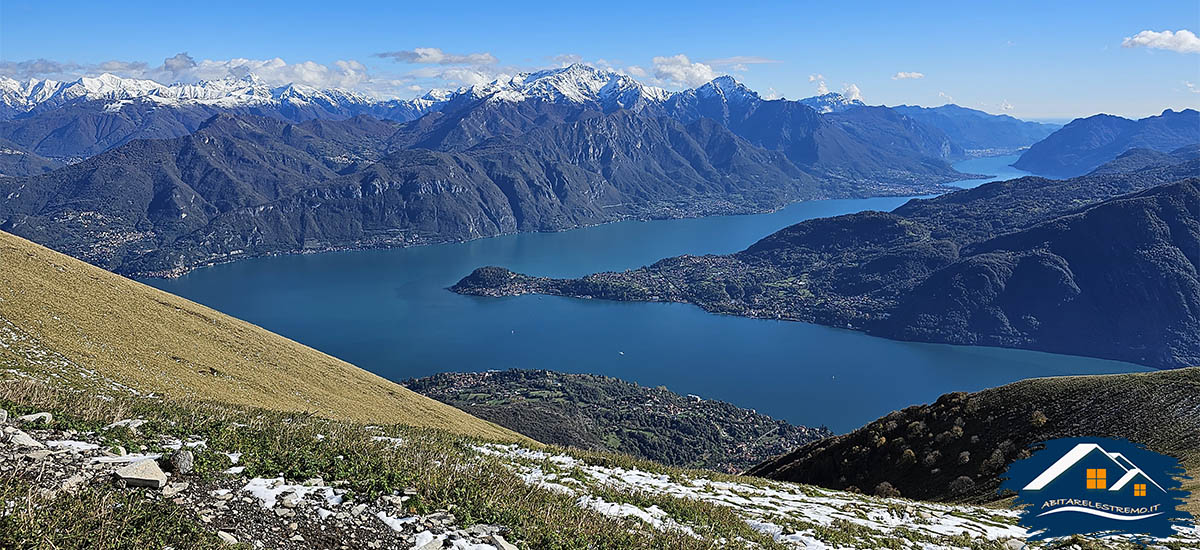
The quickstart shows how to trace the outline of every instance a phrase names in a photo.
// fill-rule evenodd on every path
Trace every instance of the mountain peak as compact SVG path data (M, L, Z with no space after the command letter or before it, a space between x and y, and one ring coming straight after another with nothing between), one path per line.
M731 102L740 103L750 100L754 100L759 99L759 95L750 89L730 75L722 75L695 89L698 95L709 96L720 96Z
M824 114L844 111L854 107L865 106L866 104L859 99L852 99L846 98L843 94L835 92L829 92L827 93L799 100L799 102L816 110L820 113Z

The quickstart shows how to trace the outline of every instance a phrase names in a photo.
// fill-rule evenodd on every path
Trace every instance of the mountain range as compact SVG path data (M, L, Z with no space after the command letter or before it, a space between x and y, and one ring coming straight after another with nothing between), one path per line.
M1181 147L1200 143L1200 112L1193 109L1174 111L1169 109L1158 115L1136 120L1105 114L1101 114L1075 120L1032 146L1012 166L1051 177L1071 177L1088 173L1131 149L1143 148L1161 152L1169 152Z
M0 125L5 151L0 169L30 175L0 179L0 227L121 273L173 274L199 265L264 254L453 241L524 231L557 230L633 217L670 217L763 211L798 200L939 192L939 183L965 178L948 164L964 151L942 132L886 107L853 106L823 115L802 102L764 99L731 77L720 77L698 88L672 93L638 83L629 77L580 64L406 101L375 101L360 95L292 86L271 89L252 78L173 86L109 77L66 83L6 81L11 109L26 109Z
M890 212L866 212L805 221L771 234L738 254L666 258L652 265L620 273L601 273L578 279L551 279L515 274L498 267L480 268L453 287L457 292L486 295L537 293L621 300L689 302L715 313L796 320L857 329L896 339L1026 348L1128 361L1158 367L1200 365L1200 209L1200 158L1182 151L1174 164L1146 166L1132 172L1098 170L1096 174L1060 181L1034 177L991 183L929 199L913 200Z
M0 173L23 177L0 178L0 227L121 273L172 275L200 265L266 254L456 241L523 231L553 231L633 217L677 217L770 210L796 200L942 192L939 184L967 178L948 163L967 156L969 147L1008 147L1047 129L963 108L920 110L865 105L831 93L802 101L768 100L727 75L693 89L673 92L641 84L629 76L578 64L406 100L379 100L351 92L295 86L268 87L255 77L172 85L106 76L69 82L0 80L7 119L0 122Z
M951 104L935 107L924 107L912 105L900 105L891 109L922 123L942 130L956 144L967 150L988 153L1012 151L1022 149L1040 141L1059 129L1059 125L1020 120L1007 115L996 115Z
M787 105L785 112L813 110L819 114L840 113L866 104L832 93L798 101L766 100L731 77L725 75L697 88L674 92L641 84L629 76L575 64L565 68L544 70L451 91L436 89L414 100L379 99L342 89L318 89L302 85L268 86L255 76L166 85L150 80L123 78L108 74L65 82L46 80L19 81L0 76L0 136L37 155L74 162L132 140L179 137L196 130L203 121L220 112L265 116L295 122L317 119L343 119L365 114L376 118L406 122L443 109L455 111L483 100L524 105L523 112L558 110L560 115L581 109L606 113L621 109L654 116L669 116L688 123L700 116L711 118L727 126L742 124L765 103L774 105L747 125L753 128L767 124L763 119ZM965 110L985 121L993 120L982 112ZM795 139L810 135L802 131Z

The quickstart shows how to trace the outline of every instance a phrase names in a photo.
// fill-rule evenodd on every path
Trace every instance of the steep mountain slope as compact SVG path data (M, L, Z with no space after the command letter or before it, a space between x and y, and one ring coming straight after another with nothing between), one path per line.
M1058 129L1058 125L1024 121L1005 115L994 115L981 111L952 104L948 104L938 107L924 107L913 105L902 105L891 108L927 126L940 129L957 145L967 150L986 151L1014 150L1029 146L1045 138Z
M842 489L852 486L869 493L885 481L909 498L943 501L989 502L1002 498L997 492L1002 474L1009 464L1026 455L1031 445L1054 438L1086 436L1125 438L1182 460L1192 479L1190 489L1200 485L1200 399L1200 367L1151 373L1031 379L971 394L959 393L945 394L934 403L909 407L892 413L850 433L810 444L754 467L748 474ZM1189 504L1193 510L1200 510L1200 494L1193 492Z
M1194 159L1200 158L1200 144L1193 144L1168 152L1162 152L1145 148L1130 149L1113 160L1108 162L1093 170L1090 174L1114 174L1168 166Z
M554 230L610 221L628 216L671 216L756 211L796 200L888 192L871 186L858 188L837 182L818 184L779 154L758 149L707 118L686 125L669 118L654 118L619 110L484 139L451 153L414 149L384 153L394 146L393 126L367 117L289 124L275 119L221 114L206 122L196 133L171 140L137 141L53 173L26 179L0 179L0 191L12 197L0 207L1 227L104 267L124 272L163 272L248 255L327 248L400 245L468 239L521 231Z
M943 182L962 177L945 163L944 138L936 128L924 127L883 107L891 116L904 118L901 123L867 117L844 117L839 124L825 126L818 112L840 112L863 104L859 101L847 101L838 94L823 96L815 108L801 102L781 100L769 102L727 75L696 88L673 93L640 83L626 75L579 64L519 75L450 92L432 92L418 99L379 101L343 90L321 90L295 85L271 88L252 75L242 79L166 85L146 80L124 79L109 75L70 82L0 80L0 103L13 118L0 123L0 136L39 155L74 162L138 139L163 139L187 135L215 113L264 116L294 122L316 119L342 119L363 115L401 121L420 119L391 141L394 148L422 148L458 152L491 138L517 136L532 129L579 121L581 117L624 110L648 116L677 118L686 124L710 117L756 145L787 152L790 159L829 177L852 178L877 183ZM748 120L763 104L777 103L768 112L784 111L784 121ZM913 146L927 140L932 131L936 147Z
M682 256L621 273L603 273L569 281L516 275L501 268L482 268L460 281L454 291L485 295L543 293L604 299L689 302L712 312L812 322L857 329L894 338L1010 346L1126 360L1159 367L1176 367L1200 364L1200 279L1197 275L1198 221L1196 179L1180 180L1198 172L1200 161L1193 161L1126 174L1101 174L1062 181L1030 177L980 186L927 200L913 200L890 213L868 212L802 222L768 236L741 252L726 256ZM1118 339L1108 330L1092 331L1062 315L1068 312L1129 329ZM1143 326L1127 327L1124 318L1141 320ZM1159 186L1144 195L1116 196Z
M1107 201L1076 213L966 247L961 260L933 274L904 295L888 317L875 326L873 332L893 338L1030 348L1063 353L1081 353L1157 366L1200 365L1200 179L1195 178Z
M0 231L0 326L7 341L0 354L7 368L44 370L54 364L75 365L141 392L180 398L197 398L365 422L390 422L443 429L466 435L513 440L521 436L413 392L339 360L224 314L116 275ZM13 354L20 350L15 341L43 349L36 361Z
M1160 115L1134 120L1103 114L1075 120L1032 146L1012 166L1039 174L1068 177L1084 174L1134 148L1146 148L1164 152L1200 142L1200 112L1190 109L1177 112L1168 109Z
M212 218L236 209L259 206L338 175L340 169L377 159L382 154L375 148L391 130L371 119L358 118L339 122L313 122L295 126L274 119L220 115L208 120L196 133L171 140L141 140L45 175L21 179L0 179L0 191L9 198L0 207L0 228L32 239L101 266L116 269L146 254L161 253L174 241L206 227ZM340 141L317 137L331 132L330 125L342 126L341 134L353 135L355 139Z
M295 122L318 119L339 120L365 115L387 120L408 121L439 108L446 98L434 92L412 100L377 100L350 91L335 89L323 90L297 85L270 88L254 76L188 84L163 85L153 81L117 78L111 74L95 78L83 78L73 82L37 81L21 82L0 77L0 111L10 114L0 118L0 137L45 157L77 161L138 139L167 139L186 135L198 129L203 122L219 113L260 116Z
M545 443L606 452L618 452L668 465L737 473L769 457L832 434L827 429L798 426L723 402L675 394L663 387L650 388L610 377L536 370L510 370L475 373L444 373L403 382L406 387Z
M37 175L51 171L62 166L60 162L45 158L29 151L7 140L0 139L0 177L16 177Z

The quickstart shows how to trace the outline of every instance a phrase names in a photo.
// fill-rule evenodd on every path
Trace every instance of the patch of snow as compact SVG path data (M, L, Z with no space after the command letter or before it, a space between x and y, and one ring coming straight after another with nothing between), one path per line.
M376 514L376 515L382 522L394 531L399 532L403 530L403 526L418 521L421 517L415 516L403 518L396 518L388 515L381 511Z
M311 494L316 494L322 496L327 504L336 506L343 502L343 497L336 494L332 488L324 486L309 486L298 484L289 484L282 478L253 478L241 490L258 499L264 508L273 508L282 494L293 494L302 499Z
M144 460L156 460L161 458L162 454L129 454L120 456L109 456L95 457L91 460L96 463L113 464L117 464L138 462Z
M85 442L69 440L62 440L58 441L47 441L43 442L47 447L73 450L82 452L96 450L100 448L100 446L96 444Z

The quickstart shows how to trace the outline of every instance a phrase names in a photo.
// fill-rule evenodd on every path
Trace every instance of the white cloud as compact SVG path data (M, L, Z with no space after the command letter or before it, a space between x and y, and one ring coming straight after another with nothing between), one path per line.
M170 65L166 63L161 68L146 75L160 81L169 75L169 81L190 82L227 78L241 78L253 73L269 85L278 86L293 83L318 87L359 88L370 80L366 67L358 61L340 60L330 65L308 61L289 63L277 57L272 59L258 60L239 58L227 60L202 60L188 65L177 61Z
M694 87L702 85L712 80L718 76L711 66L698 62L691 62L687 56L683 54L672 56L657 56L652 59L655 77L672 86Z
M645 78L649 76L649 73L643 68L637 65L633 65L628 67L625 69L628 74L636 78Z
M551 61L561 66L565 67L573 64L582 62L582 56L575 54L570 53L566 54L559 54L551 57Z
M1002 100L999 106L1000 109L1004 111L1010 111L1014 109L1014 106L1006 100Z
M1200 88L1194 83L1190 81L1185 81L1184 84L1188 91L1195 93L1200 93Z
M924 78L925 74L918 72L905 72L901 71L892 76L892 80L917 79Z
M942 91L938 91L938 96L943 99L947 102L952 104L954 100L952 96L949 95Z
M862 101L863 99L859 88L856 84L851 83L847 84L844 84L843 91L843 95L849 100L857 100Z
M406 76L419 79L430 79L441 81L442 85L447 84L471 86L485 84L501 78L506 78L512 76L502 71L494 71L477 67L424 67L407 73Z
M1188 30L1182 29L1174 32L1167 30L1161 32L1157 31L1144 30L1131 37L1127 37L1122 41L1122 46L1127 48L1142 47L1167 50L1183 53L1200 53L1200 37Z
M824 75L817 73L809 75L808 80L811 83L816 83L816 95L824 95L830 92L826 84Z
M498 59L490 53L485 52L462 54L455 54L447 53L438 48L415 48L411 50L404 50L376 53L374 57L389 58L401 62L413 64L460 65L492 65L498 63Z
M784 99L784 96L773 87L769 87L761 96L763 99L770 100Z

